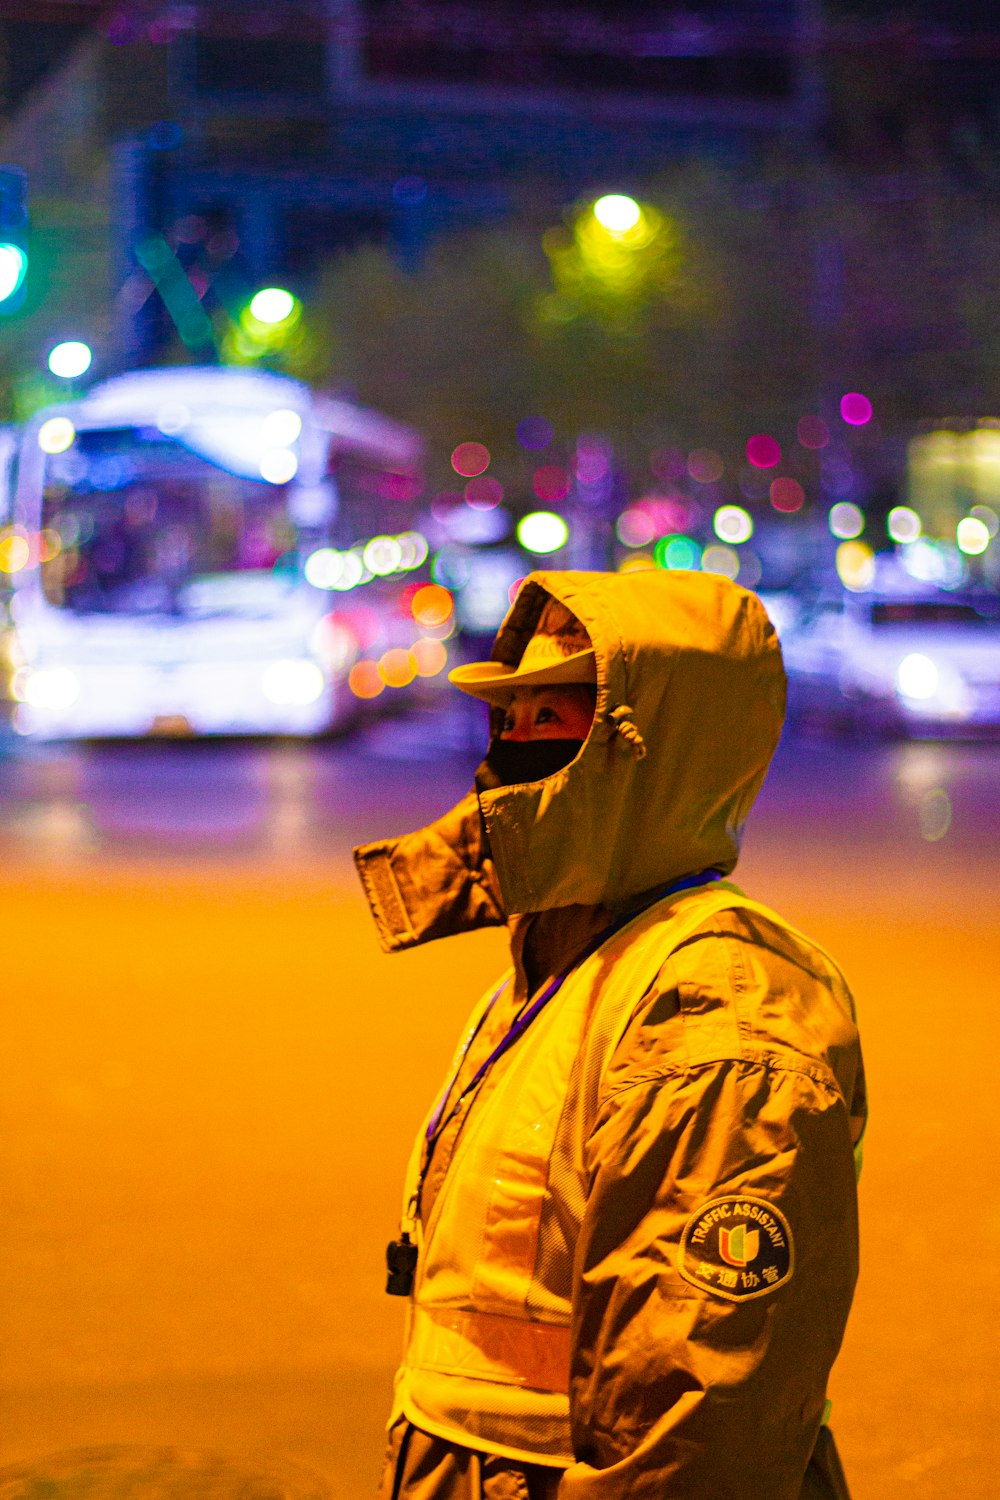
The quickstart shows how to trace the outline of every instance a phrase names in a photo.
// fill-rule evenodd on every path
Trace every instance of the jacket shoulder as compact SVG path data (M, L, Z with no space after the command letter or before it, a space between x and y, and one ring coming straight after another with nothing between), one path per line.
M859 1046L850 993L838 968L821 949L772 915L737 906L711 916L665 958L652 985L642 997L611 1060L604 1082L604 1095L643 1078L727 1060L737 1060L807 1073L823 1084L834 1084L848 1099L859 1064Z

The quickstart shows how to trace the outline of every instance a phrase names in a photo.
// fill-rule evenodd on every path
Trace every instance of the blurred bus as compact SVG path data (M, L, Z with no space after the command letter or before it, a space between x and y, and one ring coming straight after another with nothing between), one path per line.
M419 438L410 428L279 375L239 369L189 367L132 372L98 385L80 399L38 412L21 433L8 527L12 685L15 730L41 739L188 734L316 734L338 725L358 702L346 684L355 660L410 643L414 623L395 607L401 589L427 555L416 533L383 537L387 507L406 528L406 499L418 489Z

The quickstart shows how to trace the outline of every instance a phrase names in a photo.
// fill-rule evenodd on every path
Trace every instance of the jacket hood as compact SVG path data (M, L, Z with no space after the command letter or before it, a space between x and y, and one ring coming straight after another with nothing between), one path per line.
M435 909L398 911L390 922L383 898L390 873L395 897L405 884L412 909L422 885L412 859L426 857L429 831L354 851L384 947L393 949L516 914L576 905L625 909L636 898L689 873L711 868L729 874L738 858L742 829L778 743L784 715L785 677L777 636L758 597L718 574L652 570L625 574L545 571L529 574L497 635L491 659L516 666L549 596L558 599L584 624L594 648L598 691L593 726L575 761L542 781L479 791L479 804L489 849L479 848L475 865L459 858L465 877L479 887L471 923L468 890L458 893L457 864L446 893L439 882L425 894ZM465 852L477 844L468 828L460 840ZM452 922L440 908L440 898L454 901ZM492 732L498 734L503 711L494 709Z

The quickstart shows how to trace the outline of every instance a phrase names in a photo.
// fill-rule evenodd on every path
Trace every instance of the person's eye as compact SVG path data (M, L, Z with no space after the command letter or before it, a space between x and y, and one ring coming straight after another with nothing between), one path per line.
M512 715L508 714L504 720L502 728L502 733L509 733L515 728L515 722Z
M548 723L553 723L558 721L558 716L553 708L546 706L542 706L538 710L535 716L535 724L540 725Z

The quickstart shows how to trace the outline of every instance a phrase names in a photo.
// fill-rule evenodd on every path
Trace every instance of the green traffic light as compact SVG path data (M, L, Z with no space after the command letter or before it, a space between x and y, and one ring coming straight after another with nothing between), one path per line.
M5 302L17 292L23 283L27 269L28 257L23 248L14 243L0 243L0 303Z

